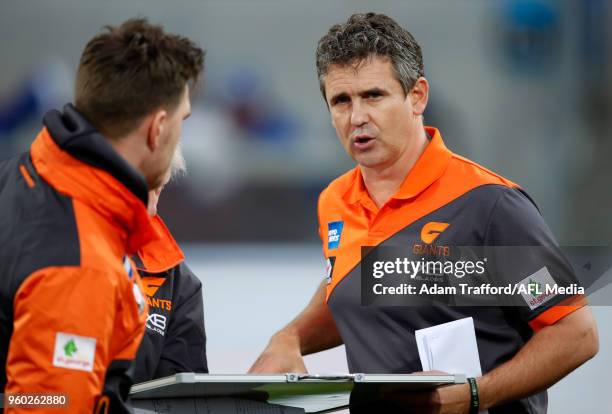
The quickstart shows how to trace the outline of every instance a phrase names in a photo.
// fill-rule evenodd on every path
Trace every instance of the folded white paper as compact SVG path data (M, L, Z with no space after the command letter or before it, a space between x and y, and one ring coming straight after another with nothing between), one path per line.
M469 317L415 331L415 336L423 371L437 370L452 374L464 374L468 377L478 377L482 375L473 319Z

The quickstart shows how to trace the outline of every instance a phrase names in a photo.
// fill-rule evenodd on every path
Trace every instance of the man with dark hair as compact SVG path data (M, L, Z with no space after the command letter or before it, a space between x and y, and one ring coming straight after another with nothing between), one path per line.
M345 343L350 372L381 373L408 373L422 371L414 331L465 318L473 318L483 375L466 384L443 387L424 394L398 394L382 409L370 407L371 412L391 412L396 409L414 412L471 413L489 409L489 413L545 413L547 405L546 389L594 355L599 347L596 326L583 296L553 295L530 307L506 308L499 306L469 307L429 302L432 306L361 306L362 246L443 246L534 246L559 263L566 263L557 248L556 242L531 199L516 184L447 150L437 129L423 126L423 116L429 96L429 85L424 76L421 49L410 33L384 14L353 14L345 24L334 25L318 43L316 62L321 89L341 144L358 166L332 182L320 195L318 210L321 236L329 274L303 312L286 327L274 335L250 372L305 372L302 356ZM544 257L536 254L522 263L536 281L545 273L554 279L572 271L561 264L560 269L543 267ZM516 283L527 274L503 274ZM418 249L413 249L413 260L422 260ZM499 278L504 269L491 275Z
M184 173L186 168L180 147L177 147L172 163L171 170L167 173L161 186L149 192L148 213L153 219L153 225L159 236L156 240L145 245L132 257L140 274L149 309L144 336L136 357L134 382L139 383L183 372L208 373L202 289L202 284L185 263L183 253L157 212L157 204L163 188L172 178Z
M109 27L86 44L78 69L75 96L76 107L68 103L62 111L52 110L43 119L44 127L32 144L30 151L0 164L0 384L0 388L8 395L31 393L63 394L69 412L129 412L125 402L131 382L133 360L143 334L147 311L139 277L128 257L158 237L147 211L148 191L162 184L181 134L181 124L190 112L189 85L197 80L202 70L204 52L187 38L168 33L143 19L132 19L116 27ZM27 412L47 412L49 407L43 404ZM19 406L7 406L6 412L21 411Z

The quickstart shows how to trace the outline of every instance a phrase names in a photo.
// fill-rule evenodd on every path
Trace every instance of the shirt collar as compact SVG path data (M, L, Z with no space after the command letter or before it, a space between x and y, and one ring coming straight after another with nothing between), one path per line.
M64 106L62 113L52 109L44 115L43 122L49 134L57 146L64 152L90 166L106 172L111 175L146 205L148 201L148 189L144 176L119 155L105 137L70 104Z
M139 270L144 270L150 273L160 273L175 267L184 260L184 256L180 248L174 239L159 215L155 215L152 221L157 237L142 247L137 253L141 263L136 262Z
M426 132L431 138L425 149L415 164L409 172L398 190L392 197L396 199L407 199L414 198L441 177L446 169L452 156L452 151L448 150L443 141L441 134L437 128L429 127L425 127ZM362 177L360 168L356 167L352 173L351 185L349 185L344 195L344 199L351 204L358 202L363 202L370 199Z
M90 165L74 157L66 151L62 150L51 136L45 127L40 133L31 146L30 155L37 172L59 192L79 200L106 217L111 225L115 225L125 239L126 244L125 248L129 254L135 253L141 246L152 240L157 236L143 200L138 197L112 175L106 171Z

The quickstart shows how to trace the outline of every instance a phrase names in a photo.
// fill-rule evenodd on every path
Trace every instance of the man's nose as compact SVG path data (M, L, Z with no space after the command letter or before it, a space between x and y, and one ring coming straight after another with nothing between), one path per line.
M358 127L364 125L369 121L369 117L368 113L366 109L359 101L355 101L353 104L351 116L351 124Z

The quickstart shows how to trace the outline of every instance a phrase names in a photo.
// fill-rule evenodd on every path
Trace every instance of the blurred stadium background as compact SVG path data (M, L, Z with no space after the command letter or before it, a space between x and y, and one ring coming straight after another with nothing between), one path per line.
M193 101L193 112L184 129L183 144L190 175L165 189L160 206L161 214L187 253L189 264L204 281L210 367L215 372L245 372L265 344L268 337L304 306L324 272L317 232L316 201L319 193L330 180L353 166L337 141L319 92L314 66L315 44L331 25L345 20L354 11L386 12L411 31L424 49L425 70L432 87L426 123L439 127L449 147L521 184L533 197L561 244L610 245L612 234L611 206L612 148L612 2L605 0L510 0L360 1L310 2L294 0L163 1L159 0L28 0L0 0L0 160L27 149L39 127L43 112L72 100L74 72L84 44L106 24L117 24L130 17L142 16L195 40L208 49L204 87ZM601 338L601 354L551 390L550 413L612 412L606 393L609 389L608 369L612 366L612 309L595 307ZM342 348L307 358L311 371L346 371Z

